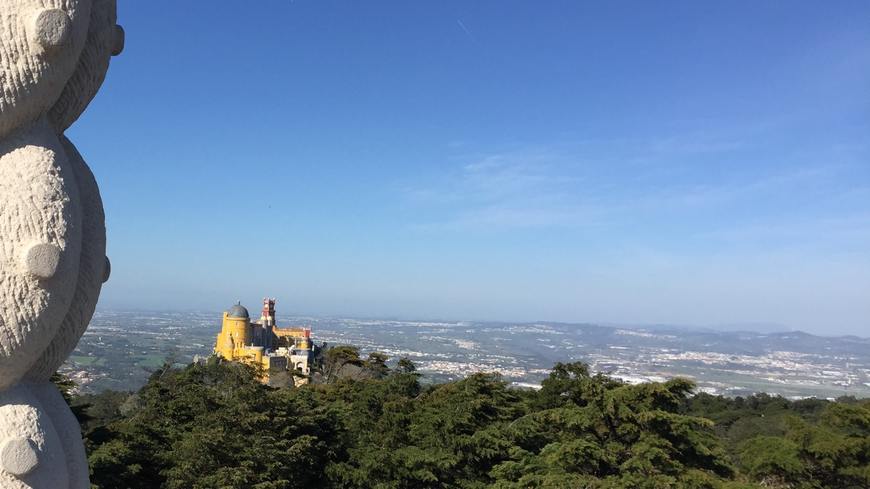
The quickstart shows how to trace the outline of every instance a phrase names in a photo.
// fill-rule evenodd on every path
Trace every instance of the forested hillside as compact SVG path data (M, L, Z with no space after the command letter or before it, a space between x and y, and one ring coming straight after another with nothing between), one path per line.
M517 488L865 488L870 487L870 402L845 399L834 402L811 400L793 402L769 396L729 399L705 395L692 396L693 383L679 379L663 383L628 385L601 375L592 375L584 364L557 364L539 391L513 389L495 375L475 374L458 382L422 386L411 362L403 359L395 369L387 369L382 354L360 360L354 348L339 349L341 362L356 366L354 378L324 372L325 384L275 390L256 382L256 373L244 366L213 361L180 369L166 367L154 373L147 385L135 394L112 392L71 399L84 427L94 486L101 489L278 488Z

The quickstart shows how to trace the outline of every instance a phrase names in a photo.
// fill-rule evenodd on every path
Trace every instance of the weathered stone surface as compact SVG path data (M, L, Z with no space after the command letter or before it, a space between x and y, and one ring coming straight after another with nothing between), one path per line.
M20 477L26 475L36 468L39 462L37 447L33 441L25 438L11 438L4 441L0 446L0 467L11 474Z
M0 438L0 446L8 449L0 450L0 485L3 489L48 488L65 488L85 489L88 485L82 485L81 479L74 485L70 477L70 467L66 455L67 449L61 439L53 421L42 405L31 386L19 385L0 392ZM32 459L25 451L23 440L32 449L36 458L36 463L31 465ZM81 460L78 466L87 468L85 461ZM82 445L79 434L78 445ZM8 447L6 442L13 442Z
M33 15L29 31L31 32L32 41L43 49L44 51L49 52L59 49L68 44L72 35L72 22L68 15L62 9L44 9L38 11Z
M28 247L24 257L25 269L32 275L41 279L48 279L54 276L60 263L61 251L56 245L49 243L37 243Z
M103 282L108 278L103 208L95 179L74 146L62 134L81 115L103 82L111 56L123 49L124 32L116 23L115 0L0 0L0 488L89 489L87 465L79 425L49 378L73 350L92 317Z

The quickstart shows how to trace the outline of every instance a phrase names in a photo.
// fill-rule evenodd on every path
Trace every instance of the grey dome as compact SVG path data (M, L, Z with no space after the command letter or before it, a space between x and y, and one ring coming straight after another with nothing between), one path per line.
M248 310L243 306L240 303L233 306L228 312L228 317L233 318L245 319L249 319L250 317Z

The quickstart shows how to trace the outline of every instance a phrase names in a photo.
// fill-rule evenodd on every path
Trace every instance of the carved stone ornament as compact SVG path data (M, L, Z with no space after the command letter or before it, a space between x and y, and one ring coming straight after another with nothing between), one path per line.
M64 131L81 115L103 82L111 56L121 52L124 41L123 29L116 25L116 0L0 0L0 489L86 489L90 488L87 462L78 423L55 386L48 380L74 349L92 317L108 268L103 208L98 188L91 172L71 142L65 138Z

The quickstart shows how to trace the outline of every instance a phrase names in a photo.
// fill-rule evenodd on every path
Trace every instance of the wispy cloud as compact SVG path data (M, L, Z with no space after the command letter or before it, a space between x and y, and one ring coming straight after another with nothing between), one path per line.
M677 227L682 235L672 237L725 243L725 236L762 235L776 229L785 240L789 235L808 237L817 228L819 239L847 237L846 226L832 227L832 222L870 211L870 203L862 203L862 198L870 193L870 183L863 185L851 175L857 172L854 158L843 157L843 148L831 150L832 159L813 164L754 165L751 143L732 138L717 138L701 134L618 142L610 141L530 147L488 154L459 155L439 178L410 187L404 197L422 211L423 220L410 224L413 229L428 231L503 231L552 228L597 229L608 227L621 230L620 238L644 239L643 232L654 232L657 224L674 232ZM696 165L698 155L710 156L719 175L708 175L707 159ZM662 160L666 165L636 165L636 160ZM866 152L865 148L852 148L850 152Z
M733 249L768 247L794 249L808 249L824 251L831 251L828 245L835 244L838 251L845 253L859 251L865 252L870 242L870 212L858 211L836 216L827 215L821 216L792 217L780 220L760 219L744 223L731 227L724 227L698 235L702 239L725 243Z
M603 224L603 219L600 210L596 208L584 208L577 206L570 206L560 209L552 206L524 207L501 205L494 205L461 211L448 220L417 224L413 227L418 230L431 231L500 231L521 229L571 227L589 227Z
M650 154L660 156L671 157L678 154L684 155L701 154L719 154L746 148L746 142L738 139L724 139L715 137L711 137L698 133L700 134L682 135L674 135L653 140L649 142Z
M434 186L411 188L405 193L415 204L439 207L445 218L437 221L416 224L414 228L430 230L446 229L459 230L501 230L517 228L580 226L594 223L598 210L578 197L583 185L581 176L566 174L556 163L557 157L548 151L524 150L479 156L456 167Z
M839 179L842 166L823 164L812 166L802 166L786 169L773 173L766 173L745 178L731 180L722 178L718 181L700 183L691 179L673 182L663 188L653 188L639 196L635 202L638 206L662 210L687 209L695 210L738 203L758 203L762 200L774 198L778 196L795 199L807 198L819 194L831 195L831 185L839 185Z
M459 27L472 41L477 42L477 40L473 33L467 28L465 24L462 20L458 19L457 18L456 22Z

